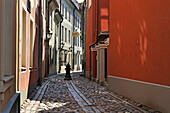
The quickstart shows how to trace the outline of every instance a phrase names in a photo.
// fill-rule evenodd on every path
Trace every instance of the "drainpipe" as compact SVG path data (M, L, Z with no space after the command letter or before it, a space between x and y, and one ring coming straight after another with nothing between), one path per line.
M86 42L86 24L87 10L87 4L86 0L84 0L83 9L83 14L84 12L83 16L84 20L83 21L83 30L82 28L84 43L83 41L84 51L83 59L84 71L84 76L86 76L86 61L85 57L86 53L86 46L85 48Z
M90 55L90 75L89 79L90 81L92 76L91 72L92 74L91 69L91 46L89 47Z
M39 50L38 53L39 54L38 57L39 57L38 60L38 85L40 85L41 87L42 83L42 68L41 70L42 66L42 43L41 30L42 29L41 22L41 0L39 2L40 6L39 4L39 37L38 50Z
M98 12L99 14L98 10L99 12L98 7L99 9L98 4L98 0L96 0L96 20L97 24L96 25L97 33L96 34L97 38L96 42L98 42L99 38L98 37Z
M46 17L47 15L46 26L46 41L45 39L46 43L45 41L46 48L45 46L46 51L46 55L45 53L46 58L45 71L45 77L48 77L49 73L49 38L48 40L47 35L50 31L49 30L49 4L51 1L52 0L49 1L47 0L46 4L47 6L47 11L46 15L47 13Z
M17 20L16 19L17 23L17 26L16 24L17 28L16 39L16 52L17 50L16 57L16 91L19 91L19 40L20 34L19 36L20 32L20 26L19 28L20 20L20 15L19 10L20 12L20 6L19 8L20 4L20 2L21 1L17 0L17 6L16 10L17 14L16 12L17 16L16 14Z
M73 60L72 64L73 64L72 69L74 72L74 43L75 45L74 38L76 37L73 37ZM75 12L76 8L74 8L73 13L73 33L75 29L74 30L75 23L74 18L75 20Z
M81 23L82 37L81 39L82 43L82 57L83 55L82 63L82 69L84 73L83 72L82 76L85 76L85 72L84 59L85 55L84 57L85 54L83 53L85 52L84 49L85 48L84 43L85 40L84 35L84 7L85 1L84 1L82 9L81 19Z
M62 72L61 71L61 25L62 21L60 21L60 32L59 36L60 34L59 39L59 69L58 73ZM61 1L63 0L60 0L60 13L61 11L61 5L62 7Z

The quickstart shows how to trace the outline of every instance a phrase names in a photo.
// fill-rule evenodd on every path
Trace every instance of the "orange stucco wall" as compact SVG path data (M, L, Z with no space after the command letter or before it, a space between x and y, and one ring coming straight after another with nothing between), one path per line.
M108 28L109 24L109 0L98 0L98 17L97 15L98 19L97 17L98 21L98 31L109 31L109 26Z
M96 40L95 29L96 24L95 21L95 15L94 17L95 13L94 14L95 10L94 6L95 6L94 4L96 0L93 0L92 2L92 6L89 8L88 6L87 10L87 14L86 29L86 57L85 55L86 61L86 71L90 71L90 55L89 46L93 44L93 42L94 44ZM87 3L89 2L88 0Z
M11 59L12 65L10 65L7 64L7 66L9 66L11 73L9 74L14 75L14 79L11 81L13 82L11 86L10 85L11 89L10 88L6 89L6 91L2 94L0 94L0 96L4 95L4 99L0 101L0 113L6 105L15 93L16 91L16 9L15 11L16 7L16 0L12 0L11 4L12 8L12 9L7 10L7 13L12 13L11 18L13 19L10 21L5 22L5 26L7 23L7 22L11 22L12 23L7 25L10 25L6 27L12 27L12 31L10 30L11 34L12 32L12 37L10 37L8 41L11 42L12 42L12 46L8 48L2 48L5 50L6 50L10 51L12 48L12 55ZM1 41L6 37L1 37L2 33L2 31L1 31L3 27L1 23L3 17L7 18L7 16L5 15L3 15L2 11L1 7L2 9L2 4L4 4L4 3L5 2L5 5L8 2L2 1L0 1L0 16L1 14L0 21L0 44L1 44ZM2 53L1 48L2 50L1 45L0 45L0 64L4 66L6 65L2 64L1 59L2 56L1 55ZM1 69L1 65L0 68L0 76L2 76ZM8 33L10 31L4 31ZM10 67L11 66L11 69Z
M126 78L137 80L165 85L170 86L170 43L169 45L170 39L170 6L169 8L170 1L164 0L156 0L152 1L148 0L110 0L110 40L108 50L108 75L116 76Z

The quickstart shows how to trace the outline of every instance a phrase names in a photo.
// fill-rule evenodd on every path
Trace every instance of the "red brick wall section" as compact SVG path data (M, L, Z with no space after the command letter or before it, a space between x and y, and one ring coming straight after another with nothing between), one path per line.
M170 44L169 46L170 38L170 6L169 8L170 1L164 0L153 0L155 1L147 0L110 0L110 42L108 50L108 75L110 75L127 78L164 85L170 86Z

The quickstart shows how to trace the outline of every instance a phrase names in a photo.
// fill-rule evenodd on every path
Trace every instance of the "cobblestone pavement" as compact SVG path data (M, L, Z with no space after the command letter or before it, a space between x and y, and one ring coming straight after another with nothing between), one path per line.
M29 98L25 101L21 107L21 113L42 113L46 112L51 113L144 113L148 112L140 108L141 104L135 102L116 94L97 84L77 75L72 76L73 80L69 81L64 81L64 76L60 75L53 78L49 78L45 80L45 81L41 87L37 86Z

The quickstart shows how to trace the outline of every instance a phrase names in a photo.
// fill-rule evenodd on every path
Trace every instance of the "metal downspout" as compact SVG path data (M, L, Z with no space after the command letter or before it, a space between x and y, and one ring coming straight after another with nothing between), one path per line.
M60 21L60 30L59 43L59 72L58 73L62 72L61 71L61 25L62 21ZM61 1L63 0L60 0L60 13L61 11L61 5L62 7Z
M20 8L20 2L21 1L17 0L17 10L16 8L17 14L16 12L17 16L16 14L17 20L16 19L17 23L17 27L16 40L16 51L17 49L16 58L16 91L19 91L20 87L19 89L19 40L20 34L19 36L20 32L20 26L19 28L20 20L20 12L19 14Z
M72 64L73 64L72 69L74 72L74 43L75 45L74 38L76 37L73 37L73 60ZM74 22L75 16L75 12L76 8L74 8L73 13L73 33L75 29L74 30L75 20Z
M41 0L38 2L40 3L39 8L39 44L38 48L39 52L37 53L39 53L38 58L39 56L38 67L38 85L40 85L41 87L42 83L42 68L41 70L42 66L42 43L41 30L42 26L41 28Z

